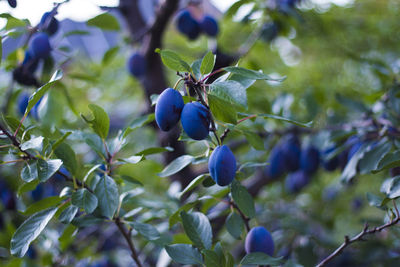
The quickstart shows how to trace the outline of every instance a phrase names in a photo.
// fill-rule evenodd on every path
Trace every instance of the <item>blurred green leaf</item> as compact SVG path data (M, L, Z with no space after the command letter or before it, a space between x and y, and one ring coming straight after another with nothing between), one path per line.
M97 135L98 135L104 140L107 138L109 130L110 124L110 120L106 112L100 106L93 104L89 104L89 108L92 112L94 118L90 119L86 118L82 113L81 116L93 129Z
M163 177L167 177L172 175L178 172L187 166L192 163L195 158L192 156L188 155L184 155L177 158L168 164L162 171L163 172L158 173L158 176Z
M190 66L183 60L181 58L178 54L170 50L164 50L156 49L156 52L160 54L161 56L162 62L169 68L176 71L182 71L191 72L192 71Z
M97 27L103 30L113 31L117 31L120 30L120 26L118 20L113 16L107 13L103 13L87 21L87 25Z
M232 197L234 201L238 207L247 217L252 218L255 216L255 212L254 201L252 197L244 186L241 185L239 181L234 180L231 184L231 191Z
M71 203L77 207L84 209L86 213L90 214L94 211L98 204L98 201L95 195L90 192L86 189L82 188L72 193L71 199Z
M248 254L241 260L240 264L259 265L280 266L283 262L283 257L275 258L261 252L255 252L257 253L252 253Z

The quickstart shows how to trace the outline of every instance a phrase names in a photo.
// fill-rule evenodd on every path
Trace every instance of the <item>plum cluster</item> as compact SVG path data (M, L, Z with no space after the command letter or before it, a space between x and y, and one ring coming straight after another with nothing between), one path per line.
M194 40L198 38L201 33L203 33L211 37L215 37L218 35L219 29L217 20L213 16L209 15L204 15L201 20L196 20L192 15L188 9L183 9L177 14L176 19L176 26L179 32L187 36L190 40Z
M50 55L52 49L49 38L57 32L59 27L59 22L54 16L54 11L44 13L37 27L39 31L33 34L31 39L25 52L25 56L23 61L18 67L14 69L13 74L13 79L17 82L22 85L39 87L40 85L36 78L35 78L34 74L38 67L40 61L47 59Z
M170 131L180 120L184 131L190 138L197 140L203 140L207 138L209 134L211 119L211 114L209 108L198 102L191 102L184 104L183 98L179 91L172 88L167 88L159 96L155 109L155 115L156 123L162 131ZM208 166L211 177L218 185L223 186L229 185L234 179L236 171L236 160L231 150L225 145L221 145L216 147L210 156Z
M332 145L326 148L321 151L313 145L301 146L300 141L297 135L289 134L282 139L271 151L268 162L269 164L264 171L269 179L276 179L288 173L285 183L286 190L290 193L297 193L309 183L313 174L315 174L321 165L327 171L334 171L339 168L343 170L347 164L362 146L367 141L356 135L351 136L338 145Z
M289 173L286 179L285 185L287 192L294 193L299 191L309 183L311 176L318 170L320 163L320 152L314 145L308 145L302 148L298 136L290 134L290 135L284 137L271 151L269 159L269 164L266 168L266 174L269 178L274 179L281 177L285 173Z

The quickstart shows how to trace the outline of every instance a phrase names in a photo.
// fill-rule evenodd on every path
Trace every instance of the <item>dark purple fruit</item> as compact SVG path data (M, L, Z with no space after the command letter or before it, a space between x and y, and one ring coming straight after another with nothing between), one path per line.
M177 124L181 116L182 110L184 108L184 104L183 99L179 91L175 90L171 88L166 88L160 95L157 102L155 110L155 117L157 124L162 131L168 131Z
M197 140L201 140L205 139L208 135L209 131L211 116L209 110L205 106L198 102L194 102L190 103L187 103L182 110L181 119L182 126L186 134L191 138Z
M217 146L211 155L209 159L208 166L210 174L212 178L218 185L223 186L229 185L235 177L236 169L236 160L234 155L230 149L225 145Z
M245 244L245 249L247 254L258 252L260 252L273 256L274 250L274 242L271 235L264 227L260 226L251 229L248 233L246 237Z

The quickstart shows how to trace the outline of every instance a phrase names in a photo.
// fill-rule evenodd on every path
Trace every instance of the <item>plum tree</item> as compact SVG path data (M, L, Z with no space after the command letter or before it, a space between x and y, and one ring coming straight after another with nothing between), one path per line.
M135 77L139 78L143 76L146 72L147 64L146 65L146 60L143 55L137 52L134 52L129 58L127 64L128 71Z
M198 102L192 102L184 105L181 116L181 120L182 126L186 134L191 138L195 140L202 140L206 138L209 134L210 122L211 117L208 109L202 104Z
M184 104L182 96L178 91L171 88L166 88L160 95L157 102L155 110L155 117L157 124L162 131L168 131L176 125L181 117L182 109L184 108Z
M274 242L271 235L268 230L261 226L259 226L251 229L248 233L245 240L245 249L247 254L251 253L260 252L265 253L271 256L273 256L274 252Z
M210 174L212 178L218 185L223 186L229 185L235 177L236 169L236 160L234 155L227 145L223 145L221 146L217 146L212 153L209 159L208 163L208 167Z
M300 157L300 168L304 171L310 174L311 174L315 173L318 169L320 162L320 155L319 150L315 147L311 145L309 145L309 146L303 149L302 149Z
M46 58L49 56L52 49L49 41L49 37L48 34L41 32L37 33L35 33L32 37L29 47L29 50L31 54L34 58Z
M58 30L59 26L59 22L58 21L52 14L52 12L45 12L41 18L39 25L39 28L43 30L45 32L50 36L54 35ZM49 17L50 15L51 17L51 18Z
M213 37L217 36L218 32L219 32L218 23L215 19L215 18L209 15L205 15L200 22L201 31L208 35Z
M190 39L192 40L196 39L199 35L201 31L201 28L198 22L192 16L188 9L182 9L178 14L176 20L176 26L178 30L179 31L184 34Z

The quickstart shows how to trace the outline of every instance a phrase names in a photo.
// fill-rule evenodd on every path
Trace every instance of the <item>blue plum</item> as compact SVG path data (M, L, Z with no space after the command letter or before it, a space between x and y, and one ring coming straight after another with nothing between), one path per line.
M268 160L269 164L266 168L266 175L270 178L277 178L281 176L286 171L285 166L285 161L284 154L280 145L278 144L272 149Z
M176 22L176 26L179 31L184 34L190 39L192 40L196 39L199 35L201 31L201 28L198 22L195 20L187 9L184 9L178 13Z
M218 185L223 186L229 185L235 177L236 169L236 160L234 155L230 149L225 145L217 146L211 155L209 159L208 166L210 174L212 178Z
M299 140L297 136L293 135L289 135L284 141L281 146L282 153L283 153L285 169L291 172L298 170L300 165L300 159L301 149Z
M64 176L57 172L53 175L53 178L59 181L64 181ZM63 166L61 166L59 170L59 172L60 172L65 175L68 176L70 176L70 172Z
M336 148L335 146L331 146L323 151L324 159L322 164L325 170L329 171L333 171L339 167L340 163L339 157L336 154L335 156L328 159L329 154L333 152Z
M364 144L360 141L357 141L356 143L351 146L348 152L347 161L350 161L351 159L357 152L361 147Z
M313 146L310 145L301 151L300 160L300 168L304 171L310 174L316 172L319 166L320 162L320 154L318 150L318 149Z
M17 4L17 1L15 0L7 0L10 7L15 8L16 8Z
M271 235L268 230L261 226L259 226L251 229L248 233L246 237L245 244L245 249L247 254L251 253L260 252L265 253L271 256L273 256L274 250L274 242Z
M160 129L164 131L168 131L175 126L178 122L181 116L182 111L184 107L184 104L182 96L178 91L171 88L166 88L160 95L157 102L155 109L155 116L156 122Z
M52 49L49 40L49 35L45 33L41 32L39 33L35 33L32 38L29 47L29 51L33 57L38 59L41 58L46 58L49 56Z
M51 17L51 12L45 12L42 17L39 24L39 28L49 34L49 36L51 36L55 34L58 30L59 26L59 23L57 19L53 17L49 18L50 15Z
M39 63L39 59L33 57L30 51L28 49L25 53L25 55L24 59L22 63L22 67L23 65L27 71L28 70L30 73L34 73L35 72L37 68Z
M191 103L187 103L182 110L181 119L182 126L186 134L191 138L195 140L201 140L205 139L208 135L209 131L211 116L209 110L205 106L198 102L193 102Z
M132 75L138 78L143 76L146 72L147 64L145 57L139 53L133 53L129 58L128 60L127 67L129 71L131 74Z
M289 174L286 179L285 184L285 188L287 192L292 193L296 193L298 192L308 184L310 180L310 177L308 173L302 170L297 171Z
M217 36L217 35L219 31L218 23L215 19L215 18L209 15L205 15L201 21L200 24L201 30L208 35L213 37Z

